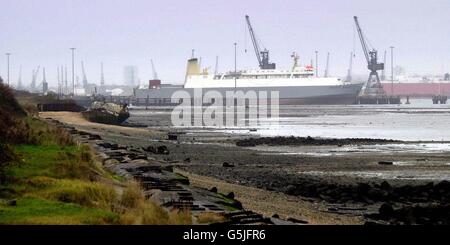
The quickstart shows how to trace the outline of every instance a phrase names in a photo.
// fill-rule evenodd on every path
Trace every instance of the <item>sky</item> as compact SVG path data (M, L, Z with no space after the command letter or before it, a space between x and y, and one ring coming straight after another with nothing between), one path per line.
M187 59L191 57L191 50L195 48L195 56L201 57L202 65L214 72L216 56L219 56L219 72L234 70L234 42L237 42L237 69L258 67L244 16L249 15L256 33L263 46L270 50L271 60L281 68L289 68L292 64L291 54L295 50L299 55L301 64L310 63L316 49L319 53L319 73L323 74L327 52L330 52L330 75L345 76L349 65L350 52L355 51L354 74L368 74L353 20L354 15L358 16L362 28L371 45L379 51L379 56L382 62L384 51L394 46L394 64L403 66L408 74L442 73L450 71L450 0L379 0L375 1L357 0L270 0L192 0L188 1L116 0L1 0L0 29L0 75L5 79L7 70L5 53L10 52L10 79L13 84L17 81L20 66L23 69L22 82L30 84L32 70L39 65L46 68L47 81L52 85L56 84L57 66L66 65L71 75L71 46L76 48L75 71L81 78L81 60L85 63L88 82L100 83L100 62L104 63L106 84L119 84L123 82L123 67L129 65L138 66L140 80L144 83L153 77L150 60L153 59L159 78L168 83L183 83Z

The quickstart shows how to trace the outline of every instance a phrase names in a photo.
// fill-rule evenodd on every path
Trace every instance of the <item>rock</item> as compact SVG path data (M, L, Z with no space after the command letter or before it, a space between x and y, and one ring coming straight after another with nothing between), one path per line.
M93 134L92 133L89 137L89 140L102 140L101 136Z
M450 182L445 180L442 181L435 185L435 188L438 189L442 190L446 190L450 191Z
M213 187L209 190L212 192L217 193L218 191L217 187Z
M287 185L289 186L285 187L285 191L283 191L287 194L291 194L291 195L295 194L297 188L293 185Z
M143 148L142 149L147 152L154 153L156 154L157 152L155 148L156 147L151 146L147 146L149 147Z
M174 133L168 133L168 140L173 140L174 141L178 140L178 135Z
M379 209L379 214L383 217L388 218L393 216L394 215L394 211L393 207L389 204L388 203L384 203L384 205L383 203Z
M9 206L17 206L17 201L14 199L10 200L8 200L6 204Z
M156 148L152 146L149 146L145 148L142 148L144 151L156 154L167 155L169 154L169 148L168 150L167 146L161 145Z
M184 162L189 163L191 162L191 159L190 158L186 158L185 160L184 158Z
M384 190L389 190L391 189L391 185L386 181L384 181L380 184L380 188Z
M232 199L236 198L235 197L235 196L234 192L231 192L227 194L226 197Z
M163 145L162 146L158 146L157 150L157 154L159 154L168 155L169 153L169 151L167 147Z
M308 222L306 221L293 218L289 218L286 220L294 223L303 224L308 224Z
M222 166L225 167L234 167L234 164L231 164L227 162L224 162Z
M393 165L393 162L391 161L379 161L378 164L381 165Z
M280 218L278 214L273 214L272 217L273 218L279 219Z
M357 188L357 192L359 196L363 196L367 194L371 188L371 186L369 184L365 183L358 183Z

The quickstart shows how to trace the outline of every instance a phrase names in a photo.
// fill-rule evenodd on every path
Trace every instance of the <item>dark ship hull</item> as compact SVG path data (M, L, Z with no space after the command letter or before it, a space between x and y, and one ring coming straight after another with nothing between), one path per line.
M83 117L92 122L101 123L106 124L119 125L126 121L130 116L126 105L120 105L111 103L95 102L91 106L87 111L82 112Z
M88 111L82 112L82 115L88 120L92 122L101 123L106 124L119 125L126 121L129 117L131 115L127 112L119 113L119 115L114 115L107 112L102 111L90 110L92 111Z

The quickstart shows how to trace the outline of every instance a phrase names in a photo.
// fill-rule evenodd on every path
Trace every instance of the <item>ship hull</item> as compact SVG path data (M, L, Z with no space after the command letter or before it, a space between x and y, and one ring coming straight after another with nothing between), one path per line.
M214 91L219 92L224 98L227 92L241 91L245 93L254 92L258 95L263 92L267 92L267 95L270 99L273 92L278 92L279 98L279 104L284 105L303 105L318 104L316 105L350 104L354 103L362 87L362 84L349 84L351 85L331 86L306 86L284 87L239 87L235 89L233 88L203 88L200 93L203 95L210 91ZM135 91L135 99L134 104L139 105L170 105L179 104L179 102L171 100L173 94L178 91L188 94L191 98L198 96L199 90L195 91L193 90L195 89L170 87L162 87L158 89L139 89Z
M408 96L413 97L432 97L438 95L450 95L450 83L447 82L443 83L434 82L436 83L409 83L405 82L401 83L396 82L392 83L388 82L383 82L382 84L383 88L387 95L394 96L400 96L404 97Z
M122 124L123 122L129 118L130 114L127 112L122 112L117 115L114 115L110 113L104 111L90 110L91 111L86 111L82 112L82 114L88 121L105 124L118 125Z

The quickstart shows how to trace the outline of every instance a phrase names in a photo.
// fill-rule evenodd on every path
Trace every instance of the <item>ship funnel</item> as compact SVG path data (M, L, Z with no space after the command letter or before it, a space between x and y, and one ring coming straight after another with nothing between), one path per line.
M193 58L188 60L186 75L186 76L195 75L199 75L200 73L200 68L199 63L197 58Z

